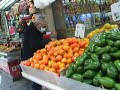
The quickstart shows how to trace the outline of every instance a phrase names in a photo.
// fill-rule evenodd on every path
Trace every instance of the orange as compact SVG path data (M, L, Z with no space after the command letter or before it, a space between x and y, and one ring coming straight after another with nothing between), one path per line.
M60 69L57 69L57 73L60 73Z
M62 49L61 48L58 52L59 55L64 55L65 51Z
M79 53L74 53L74 56L77 57L79 56Z
M42 55L39 53L40 54L36 54L35 57L37 60L41 60L42 59Z
M49 66L45 66L44 70L49 71L50 67Z
M57 69L59 68L59 64L58 63L54 63L53 65L52 63L52 68Z
M84 51L85 49L84 48L80 48L80 51Z
M63 63L62 62L59 66L60 69L64 69L65 68L65 64Z
M85 45L88 44L84 41L82 41L79 43L81 48L85 48Z
M49 56L48 55L44 55L43 58L43 60L49 60Z
M72 63L72 59L70 58L68 59L67 60L67 65L71 64Z
M32 62L31 67L34 68L35 64L33 63Z
M69 44L72 44L73 42L72 38L70 38L67 40Z
M71 58L73 55L73 53L68 53L67 56L67 58Z
M72 49L73 49L79 45L75 43L73 44L71 44Z
M58 54L58 52L56 50L53 55L56 57Z
M39 63L36 63L34 66L35 69L39 69L40 65Z
M55 57L53 55L52 57L51 55L50 60L53 60L55 63L57 61Z
M47 53L51 56L52 56L54 52L54 50L51 50Z
M42 59L42 64L47 65L48 64L48 60L44 59L43 61Z
M32 63L28 60L26 61L25 61L22 63L26 66L30 66L31 64Z
M39 69L42 70L44 70L45 66L44 64L41 64Z
M65 58L64 58L60 61L65 64L67 63L67 59Z
M80 57L83 53L83 51L79 51L79 52Z
M51 60L51 61L48 62L48 66L51 67L52 67L52 66L55 62Z
M74 62L75 61L77 57L75 56L72 57L72 62Z
M77 47L76 46L73 50L74 54L75 53L79 52L79 48Z
M67 58L67 53L64 53L63 58Z
M63 50L68 51L69 50L69 46L65 45L64 47L63 45Z
M60 55L59 54L56 58L57 61L61 61L62 60L62 56Z
M56 73L56 70L54 68L50 68L49 71L52 72Z
M42 53L46 53L46 49L44 48L40 50L41 52Z

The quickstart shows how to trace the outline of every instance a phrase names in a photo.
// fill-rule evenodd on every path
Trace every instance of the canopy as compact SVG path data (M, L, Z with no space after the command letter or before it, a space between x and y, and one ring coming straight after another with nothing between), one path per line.
M4 10L9 8L15 3L20 0L1 0L0 3L0 10Z

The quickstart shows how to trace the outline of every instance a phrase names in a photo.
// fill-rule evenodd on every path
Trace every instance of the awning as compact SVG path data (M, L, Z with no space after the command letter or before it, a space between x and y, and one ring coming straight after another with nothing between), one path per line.
M20 0L3 0L1 1L0 2L0 10L4 10L10 8L13 4L14 6L14 2L15 3Z

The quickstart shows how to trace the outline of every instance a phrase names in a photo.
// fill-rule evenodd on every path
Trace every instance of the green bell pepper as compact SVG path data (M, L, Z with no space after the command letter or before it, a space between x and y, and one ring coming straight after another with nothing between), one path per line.
M77 73L75 74L71 77L75 80L79 81L83 81L83 76L80 74Z
M96 74L96 72L91 70L87 70L83 75L84 78L88 79L92 79Z
M95 49L96 54L98 52L103 48L96 46Z
M116 47L114 47L110 49L110 52L113 53L118 51L118 48Z
M109 46L113 46L114 45L114 41L112 40L107 40L107 45Z
M114 57L119 59L120 57L120 51L118 51L110 54L113 56L114 56Z
M102 71L107 71L108 65L108 63L104 62L103 62L101 67Z
M96 45L101 47L106 46L107 43L105 39L101 39L97 41L99 42L96 43Z
M115 60L114 63L120 73L120 60Z
M90 52L94 52L95 48L95 44L91 42L90 42L88 47L90 51Z
M83 82L84 83L91 85L92 85L93 81L92 79L84 79Z
M82 74L85 72L84 68L81 66L80 65L77 69L77 73Z
M115 41L114 46L120 49L120 40L116 40L118 41Z
M105 52L102 56L102 61L108 62L111 61L112 58L110 54L106 53Z
M102 55L102 54L107 53L109 52L111 47L109 46L104 46L106 47L101 48L101 50L95 53Z
M84 63L87 58L87 53L85 53L81 56L82 57L76 60L76 64L77 66L84 65Z
M117 67L113 64L115 63L110 62L108 65L107 71L107 75L112 78L115 79L118 77L118 72Z
M93 57L93 60L89 61L90 63L86 66L84 66L84 69L89 70L95 70L99 69L100 65L100 63L99 58L97 54L93 53L91 56L92 59Z
M115 82L112 78L108 77L100 77L102 78L98 78L100 79L98 80L102 86L106 88L106 89L110 89L114 88Z
M88 64L92 63L92 59L87 59L84 63L84 67L90 65Z
M75 64L71 64L68 68L66 72L66 77L71 78L72 76L75 72L73 69L73 65Z
M120 90L120 84L115 84L115 88L118 90Z

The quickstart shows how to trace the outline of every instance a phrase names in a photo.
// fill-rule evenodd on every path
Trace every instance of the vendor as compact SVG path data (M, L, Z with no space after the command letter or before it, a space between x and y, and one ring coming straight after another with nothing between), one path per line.
M32 57L34 53L35 52L39 49L40 49L44 48L46 44L51 40L49 39L47 39L43 37L43 34L46 34L44 33L46 30L47 25L46 23L42 17L38 15L34 15L35 17L33 21L24 32L24 36L22 37L24 37L23 42L23 60L26 60ZM42 86L39 85L35 83L33 83L33 90L42 90Z

